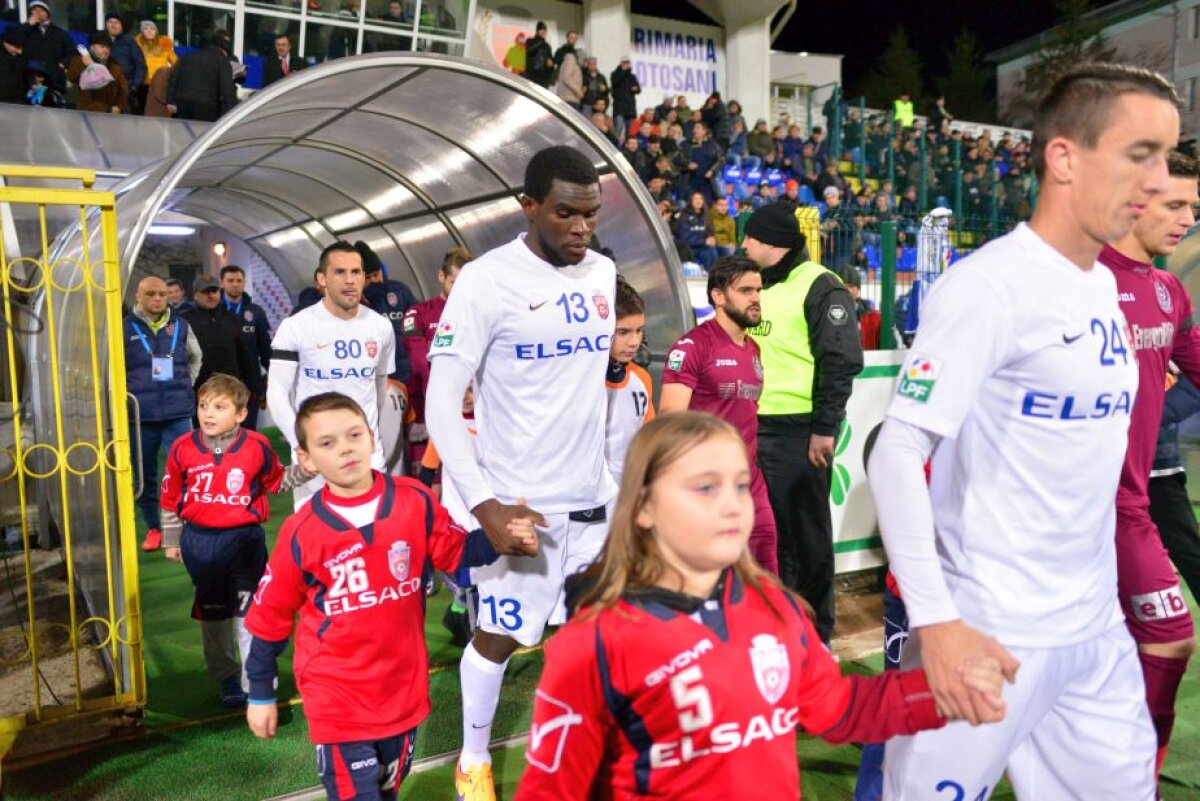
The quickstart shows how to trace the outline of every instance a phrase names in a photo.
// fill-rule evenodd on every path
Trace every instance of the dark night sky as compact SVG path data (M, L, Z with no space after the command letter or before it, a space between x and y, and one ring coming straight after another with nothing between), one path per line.
M1050 28L1056 18L1051 0L948 0L800 0L798 9L775 44L776 49L843 54L843 79L850 92L868 74L878 54L883 50L894 27L904 26L914 47L922 57L926 75L930 78L944 73L947 53L956 35L965 27L973 32L984 54ZM684 0L632 0L633 13L691 19L697 22L712 22ZM1104 3L1091 2L1093 8Z

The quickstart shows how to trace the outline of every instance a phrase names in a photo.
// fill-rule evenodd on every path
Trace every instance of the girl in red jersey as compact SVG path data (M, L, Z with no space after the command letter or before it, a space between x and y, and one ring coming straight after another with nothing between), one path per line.
M800 785L796 749L797 726L832 742L877 741L944 724L922 672L897 670L877 677L842 676L799 601L753 562L746 547L754 519L749 467L741 438L729 424L707 414L679 412L649 422L632 440L611 530L603 555L583 574L577 586L580 612L546 645L546 664L537 693L524 774L516 799L629 799L650 796L674 799L798 798ZM1002 712L1000 663L989 659L964 669L964 680Z

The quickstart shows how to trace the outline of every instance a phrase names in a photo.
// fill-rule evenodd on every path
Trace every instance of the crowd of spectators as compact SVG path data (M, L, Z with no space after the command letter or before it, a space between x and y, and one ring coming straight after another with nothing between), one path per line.
M596 59L581 50L577 33L571 30L557 49L549 42L547 26L539 21L532 36L520 37L504 61L509 69L550 90L582 113L623 155L648 188L673 236L683 259L707 267L737 246L737 215L778 200L819 209L823 260L837 269L878 267L882 222L897 221L899 246L912 250L922 213L939 204L953 208L973 225L1007 230L1015 220L1028 218L1031 175L1028 137L1007 134L996 139L986 131L977 135L959 128L940 97L925 123L919 123L906 96L899 99L893 112L865 115L834 97L823 108L827 124L806 130L784 116L772 124L760 116L750 125L739 102L713 92L699 108L690 108L687 96L665 96L656 106L645 101L628 55L606 77Z

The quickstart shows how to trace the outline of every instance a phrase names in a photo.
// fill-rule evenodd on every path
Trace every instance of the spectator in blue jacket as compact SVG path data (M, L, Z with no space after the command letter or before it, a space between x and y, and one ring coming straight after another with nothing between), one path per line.
M167 284L160 278L152 276L142 279L137 288L134 308L123 322L127 389L137 402L131 441L137 442L136 434L140 426L141 492L137 499L137 505L149 530L141 549L148 551L157 550L162 542L159 497L158 453L160 448L168 449L175 440L191 431L191 417L195 408L193 382L199 374L202 358L200 346L188 323L167 305Z
M129 97L130 113L140 114L142 110L138 105L138 90L146 81L146 64L144 54L132 37L126 34L124 22L116 12L109 12L105 19L105 26L111 40L110 59L119 66L127 81L130 88Z
M245 283L245 272L240 266L229 264L220 270L221 299L227 309L237 317L241 332L241 340L253 364L261 367L258 383L248 384L251 395L247 405L248 413L242 425L251 430L256 430L257 418L261 403L266 398L266 376L269 370L272 337L266 312L261 306L252 302L250 295L244 291Z
M688 187L690 192L700 192L705 202L710 202L716 197L723 197L726 193L724 186L722 172L724 160L721 148L709 137L707 129L701 122L692 127L693 137L682 149L687 161L686 165L689 176Z
M695 190L690 196L687 207L680 213L675 226L675 239L681 245L682 255L686 259L686 251L690 250L694 260L699 262L707 271L717 259L718 254L714 229L708 216L704 193Z

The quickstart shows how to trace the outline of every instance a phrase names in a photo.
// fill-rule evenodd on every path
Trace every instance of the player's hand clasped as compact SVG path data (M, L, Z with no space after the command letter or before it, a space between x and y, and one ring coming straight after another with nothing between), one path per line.
M940 714L948 718L965 720L972 725L1002 721L1005 714L1005 704L1001 696L1001 678L1013 684L1020 663L994 639L968 626L960 620L956 620L918 628L922 664Z
M525 498L520 498L515 505L501 504L497 499L490 499L476 506L472 511L493 547L501 554L535 556L538 551L538 539L534 526L546 527L550 524L543 515L527 507Z

